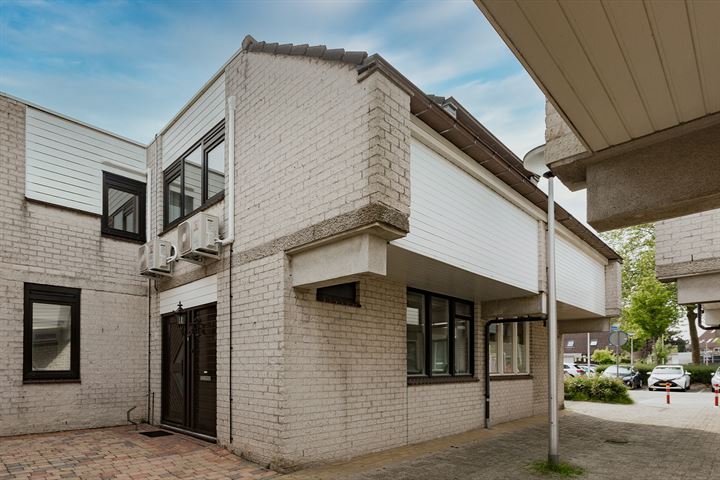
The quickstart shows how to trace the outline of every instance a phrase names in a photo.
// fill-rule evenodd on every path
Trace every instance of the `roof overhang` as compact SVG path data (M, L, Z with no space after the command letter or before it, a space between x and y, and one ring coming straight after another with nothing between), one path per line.
M595 228L604 229L657 220L720 207L720 180L713 182L704 178L717 171L720 161L716 144L707 140L720 132L720 44L716 31L720 21L720 2L603 2L599 0L580 2L545 0L522 2L515 0L474 0L478 6L537 83L577 139L579 146L564 157L550 158L552 171L571 189L589 188L589 221ZM625 208L593 212L594 203L608 198L626 202ZM654 188L656 195L649 195L652 205L634 209L626 204L651 193ZM598 166L611 164L614 172L608 172ZM621 174L625 181L618 183L616 174ZM667 194L658 197L658 190Z

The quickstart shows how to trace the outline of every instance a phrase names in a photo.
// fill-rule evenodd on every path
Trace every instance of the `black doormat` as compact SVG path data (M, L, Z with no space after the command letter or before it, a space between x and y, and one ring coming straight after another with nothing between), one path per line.
M160 437L173 435L172 433L160 430L155 430L157 431L152 431L140 432L140 434L149 437Z

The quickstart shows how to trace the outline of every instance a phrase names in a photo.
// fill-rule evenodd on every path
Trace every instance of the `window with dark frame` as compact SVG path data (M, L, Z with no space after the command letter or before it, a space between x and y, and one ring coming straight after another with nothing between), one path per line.
M316 300L321 302L338 304L351 306L360 307L358 296L358 286L357 282L353 282L325 287L321 287L316 290Z
M474 373L474 329L473 302L413 289L407 289L406 325L407 337L407 376L412 377L472 377Z
M163 189L164 193L164 211L163 220L165 228L176 225L196 211L224 198L225 174L224 122L221 122L164 171Z
M24 283L24 332L23 355L23 380L28 381L71 381L80 379L80 289L54 286Z
M145 205L146 193L146 184L138 181L107 172L103 172L103 214L101 224L101 231L103 235L122 238L141 242L145 242L145 223L146 209Z

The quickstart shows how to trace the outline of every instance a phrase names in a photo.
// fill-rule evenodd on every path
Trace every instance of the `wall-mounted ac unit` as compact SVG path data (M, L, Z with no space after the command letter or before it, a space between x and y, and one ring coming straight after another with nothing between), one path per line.
M186 261L199 264L203 263L209 259L216 260L219 258L219 250L216 241L219 236L219 217L200 212L178 226L178 250L179 258Z
M167 260L172 254L173 247L171 242L156 238L147 243L139 248L138 257L141 274L147 276L172 276L172 266Z

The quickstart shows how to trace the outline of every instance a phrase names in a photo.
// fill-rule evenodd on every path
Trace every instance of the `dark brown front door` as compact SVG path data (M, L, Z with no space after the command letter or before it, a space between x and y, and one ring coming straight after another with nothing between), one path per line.
M216 433L216 308L214 304L184 311L182 320L177 314L171 314L163 317L163 362L162 419L163 423L187 429L191 431L214 437Z

